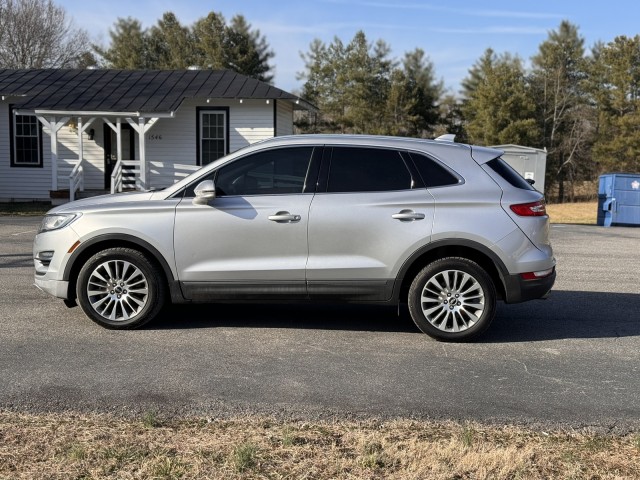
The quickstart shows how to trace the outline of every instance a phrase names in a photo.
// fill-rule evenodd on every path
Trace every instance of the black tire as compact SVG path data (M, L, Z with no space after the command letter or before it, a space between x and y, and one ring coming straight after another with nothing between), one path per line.
M492 322L496 311L496 290L493 281L483 268L469 259L456 257L446 257L429 264L418 273L411 284L408 297L408 304L411 317L420 330L433 338L441 341L458 342L469 341L484 332Z
M83 266L78 276L76 291L78 302L86 315L93 321L108 329L132 329L140 327L153 319L163 307L166 297L166 287L163 274L157 266L142 253L134 249L117 247L106 249L93 255Z

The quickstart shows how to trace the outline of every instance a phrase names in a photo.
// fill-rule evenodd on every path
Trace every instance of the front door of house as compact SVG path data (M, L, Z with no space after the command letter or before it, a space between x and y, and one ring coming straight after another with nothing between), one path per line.
M105 189L109 190L111 187L111 175L118 160L117 155L117 136L115 131L106 124L104 124L104 152L105 156L104 165L105 178L104 181ZM130 125L122 123L121 128L122 154L123 160L135 160L135 135ZM123 184L125 179L127 169L123 167Z

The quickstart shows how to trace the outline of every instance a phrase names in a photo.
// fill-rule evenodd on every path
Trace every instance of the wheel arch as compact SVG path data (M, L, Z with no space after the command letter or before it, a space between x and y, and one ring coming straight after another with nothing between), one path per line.
M105 249L121 247L134 249L146 255L148 259L156 264L164 274L164 280L169 290L172 301L185 301L178 283L167 261L161 253L153 246L147 242L137 237L124 234L106 234L97 236L83 243L72 253L70 258L65 267L63 274L63 280L69 281L68 296L68 300L75 302L76 298L76 284L79 272L88 259L97 253Z
M498 256L487 247L474 241L462 239L452 239L433 242L416 251L402 266L395 282L393 299L401 303L406 301L411 283L420 270L433 261L447 257L459 257L466 258L475 262L487 272L494 284L499 299L504 299L506 294L505 280L508 275L508 271Z

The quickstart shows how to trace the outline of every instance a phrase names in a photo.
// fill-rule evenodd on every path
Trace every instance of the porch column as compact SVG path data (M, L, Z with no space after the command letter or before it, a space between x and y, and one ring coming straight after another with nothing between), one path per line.
M141 116L140 118L139 116L137 125L134 120L130 118L125 119L138 135L139 141L139 154L140 168L139 183L137 180L136 184L139 184L142 189L147 189L149 186L147 175L148 166L146 158L146 134L159 119L156 117L150 118L148 122L145 124L146 118Z
M58 143L57 138L57 134L60 128L68 121L70 117L64 117L57 122L55 116L50 117L48 122L45 117L38 115L37 118L49 131L51 142L51 190L54 191L58 190L58 175L57 170L58 156L57 149Z
M147 189L148 185L147 178L146 146L146 140L145 117L139 117L139 131L138 129L139 137L139 147L140 169L140 182L143 189Z
M121 118L117 117L115 126L108 118L104 117L103 119L104 123L108 125L116 134L117 161L122 161L122 147L121 134L122 130L121 125Z
M78 133L78 158L80 163L84 157L84 149L83 135L85 131L89 128L96 118L94 117L89 118L87 122L83 124L82 117L78 117L78 129L77 127Z

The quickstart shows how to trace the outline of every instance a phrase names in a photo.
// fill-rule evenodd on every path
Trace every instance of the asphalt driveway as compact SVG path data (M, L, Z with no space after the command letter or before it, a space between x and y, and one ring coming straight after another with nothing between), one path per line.
M407 316L398 318L395 309L364 306L209 305L169 307L159 320L139 331L106 331L86 319L79 308L72 309L32 287L31 243L40 218L0 217L0 407L34 411L70 409L133 413L154 409L167 413L224 416L247 412L301 417L352 416L409 416L539 424L587 425L620 430L640 427L640 229L553 225L552 240L558 261L558 284L548 300L515 305L500 305L495 323L481 340L472 344L441 344L419 333Z

